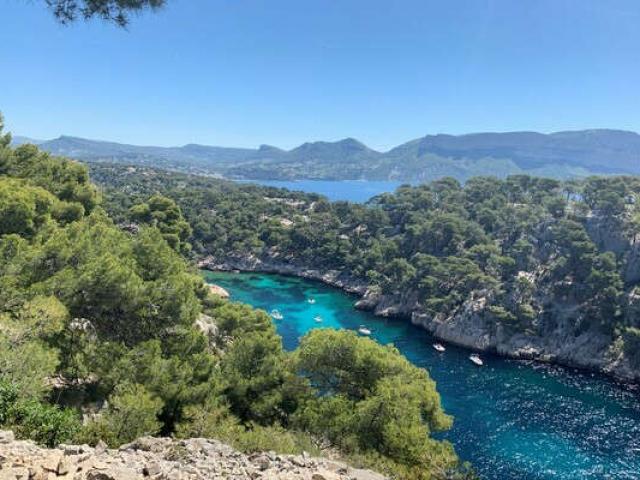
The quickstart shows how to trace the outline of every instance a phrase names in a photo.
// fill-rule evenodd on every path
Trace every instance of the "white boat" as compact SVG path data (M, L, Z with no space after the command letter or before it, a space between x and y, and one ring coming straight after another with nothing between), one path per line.
M482 360L479 356L478 354L472 354L468 357L471 361L473 363L478 366L483 366L484 364Z
M322 323L323 321L322 317L318 315L314 317L314 321L317 323Z
M365 326L361 325L358 329L358 333L367 336L371 335L372 331L368 328Z
M443 352L446 350L444 346L443 345L439 343L435 343L434 345L433 343L433 348L439 352Z
M313 298L310 298L306 301L310 304L315 304L316 302L317 301Z
M275 309L270 312L270 316L274 319L277 320L281 320L283 319L283 315L282 314L279 310Z

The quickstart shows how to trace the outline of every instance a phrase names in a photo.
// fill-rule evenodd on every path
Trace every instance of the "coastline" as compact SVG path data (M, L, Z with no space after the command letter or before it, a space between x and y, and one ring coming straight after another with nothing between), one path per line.
M197 262L198 268L213 271L234 271L277 274L314 280L355 295L358 299L354 303L354 308L369 311L378 316L404 319L426 330L440 341L479 352L486 352L513 359L533 361L600 373L622 383L640 384L640 372L632 368L621 354L617 356L611 350L611 337L590 330L575 337L567 335L564 323L570 320L561 318L552 334L544 337L520 332L509 332L502 326L488 321L483 314L486 298L481 295L468 298L454 316L446 317L431 316L421 311L415 292L406 292L402 295L385 295L378 293L365 281L338 270L327 270L308 268L275 257L246 254L230 254L220 258L206 256Z

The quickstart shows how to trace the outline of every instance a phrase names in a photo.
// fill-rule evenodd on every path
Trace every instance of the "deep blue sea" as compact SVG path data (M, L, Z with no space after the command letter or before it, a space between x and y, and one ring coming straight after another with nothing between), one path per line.
M242 183L254 183L262 185L288 189L294 191L303 191L309 193L317 193L326 196L329 200L336 201L340 200L358 203L362 203L376 195L387 192L393 192L397 187L406 182L388 181L367 181L353 180L335 181L313 180L285 181L273 180L243 180Z
M568 369L483 355L485 366L480 368L470 363L466 350L447 345L446 353L438 353L431 347L433 340L428 333L401 320L382 319L352 308L354 298L343 292L316 282L276 275L219 273L205 272L207 280L229 289L233 299L267 310L279 309L285 318L275 323L287 349L294 349L301 335L313 328L338 328L357 329L361 324L373 329L373 339L385 344L393 343L415 364L428 370L436 382L446 411L455 417L454 427L442 436L452 442L461 457L473 463L482 478L494 480L519 480L640 479L640 391L636 388L619 385L599 375ZM313 320L318 314L323 318L322 324ZM315 304L308 303L309 298L315 299Z

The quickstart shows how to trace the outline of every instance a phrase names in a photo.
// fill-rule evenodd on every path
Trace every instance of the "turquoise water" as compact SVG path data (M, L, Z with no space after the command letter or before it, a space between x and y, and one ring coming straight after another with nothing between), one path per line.
M287 349L294 349L300 336L312 328L357 328L363 324L373 330L372 337L382 343L394 343L413 363L427 369L436 381L445 409L455 417L454 427L441 437L451 441L462 458L471 461L483 478L495 480L600 479L640 479L640 392L630 387L623 387L595 374L484 355L485 367L475 367L468 359L469 351L449 346L444 354L437 353L431 346L433 339L424 331L401 320L382 319L351 308L354 298L340 291L315 282L275 275L219 273L206 272L207 280L218 284L229 290L233 299L268 310L279 309L285 318L275 323ZM323 323L314 322L315 315L322 316ZM307 303L308 298L315 298L316 304Z
M326 196L329 200L336 201L340 200L358 203L362 203L374 196L382 193L396 191L394 190L404 182L390 181L365 181L353 180L335 181L313 180L283 181L275 180L248 180L241 183L253 183L296 191L301 191L309 193L317 193Z

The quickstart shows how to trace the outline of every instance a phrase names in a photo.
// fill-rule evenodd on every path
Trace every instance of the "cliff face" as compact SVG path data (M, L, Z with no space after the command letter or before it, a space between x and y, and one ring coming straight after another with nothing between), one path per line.
M539 323L537 333L516 331L495 322L490 313L486 310L487 298L482 292L477 292L464 302L452 316L431 315L423 311L410 291L400 297L381 295L368 290L356 306L382 316L397 315L409 317L412 323L427 330L437 338L443 341L479 351L489 351L513 358L535 360L600 371L625 381L640 381L640 372L632 366L613 337L593 328L577 333L576 326L582 320L575 305L555 305L552 313L539 312L535 322Z
M316 280L341 289L353 294L365 295L368 289L368 283L347 273L336 270L326 270L301 267L293 258L281 258L278 254L266 253L261 256L250 254L230 254L221 259L209 255L198 262L198 267L215 271L248 271L283 274Z
M496 325L489 321L482 307L482 299L466 301L463 309L455 315L444 319L430 316L424 313L414 312L411 317L412 322L426 329L442 340L481 351L490 351L513 358L535 360L600 371L626 381L640 381L640 373L632 367L616 344L611 336L592 329L576 334L574 317L558 312L555 320L543 334L513 332L501 325Z
M343 463L321 458L310 458L306 454L298 456L280 455L270 452L245 455L218 441L198 438L185 440L144 437L113 451L100 444L94 448L84 445L62 445L56 449L42 448L29 441L16 441L11 431L0 431L0 480L37 480L58 479L81 480L133 480L146 478L160 480L190 480L219 479L250 480L263 479L314 480L385 480L383 476L371 471L352 468Z
M340 271L304 268L291 257L283 258L270 252L261 256L240 254L228 255L223 258L207 257L200 261L199 267L213 270L230 271L234 270L284 274L321 281L327 284L355 294L360 297L355 303L356 308L370 311L379 316L395 316L407 318L414 324L427 330L440 340L475 350L492 352L513 358L534 360L599 371L625 381L640 381L640 371L631 364L618 342L610 335L603 333L596 328L589 328L583 331L576 327L583 319L578 305L569 301L549 304L548 288L541 287L537 295L537 304L546 306L539 308L534 319L535 329L524 332L501 325L487 310L487 295L481 291L474 292L452 315L431 315L422 309L416 292L408 291L400 295L387 295L381 294L362 280ZM640 276L640 251L636 248L629 249L627 244L625 256L626 270L631 277ZM603 235L603 241L611 242Z

